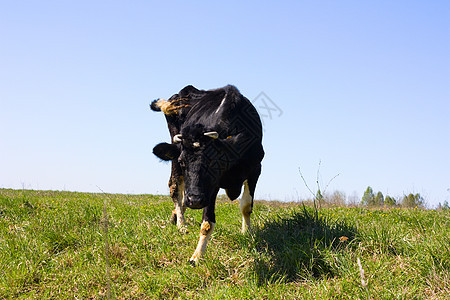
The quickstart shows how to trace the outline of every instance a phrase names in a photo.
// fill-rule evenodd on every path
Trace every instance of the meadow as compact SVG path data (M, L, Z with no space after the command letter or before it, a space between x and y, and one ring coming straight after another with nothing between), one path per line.
M252 218L252 233L240 234L241 218L237 201L218 200L216 208L217 224L205 255L196 268L187 263L197 244L202 211L187 210L187 230L181 232L168 221L173 205L167 196L143 195L129 195L0 189L0 299L338 299L450 299L450 211L396 208L330 207L317 210L299 203L288 203L256 201Z

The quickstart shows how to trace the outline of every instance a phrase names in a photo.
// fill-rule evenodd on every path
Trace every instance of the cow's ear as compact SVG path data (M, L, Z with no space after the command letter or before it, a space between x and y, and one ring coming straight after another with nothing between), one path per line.
M153 148L153 154L154 154L159 158L166 161L172 160L178 158L180 154L180 151L177 145L173 144L164 143L160 143Z

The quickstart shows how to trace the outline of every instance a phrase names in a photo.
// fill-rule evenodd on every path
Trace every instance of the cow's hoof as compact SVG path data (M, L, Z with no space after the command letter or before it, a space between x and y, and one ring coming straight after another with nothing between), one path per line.
M193 267L196 267L197 266L197 262L193 260L189 260L188 263L190 265Z
M181 225L178 229L180 232L181 233L185 234L189 233L189 231L185 225Z

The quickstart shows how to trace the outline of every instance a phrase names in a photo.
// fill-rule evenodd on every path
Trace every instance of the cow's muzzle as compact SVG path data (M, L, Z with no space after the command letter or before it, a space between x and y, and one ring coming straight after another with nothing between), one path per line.
M207 206L204 196L191 195L187 195L185 201L186 206L192 209L199 209L203 208Z

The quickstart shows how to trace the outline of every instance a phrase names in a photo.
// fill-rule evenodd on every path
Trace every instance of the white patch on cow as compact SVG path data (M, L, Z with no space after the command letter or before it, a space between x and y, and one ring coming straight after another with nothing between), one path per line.
M250 191L249 189L247 179L244 183L244 191L240 201L240 210L242 214L243 217L242 222L242 227L241 232L246 232L250 230L250 215L252 212L252 196L250 195Z
M200 147L200 143L198 142L194 142L193 145L194 148L199 148Z
M215 223L204 221L203 221L201 226L200 235L199 241L196 249L190 260L191 263L193 263L197 264L199 260L203 255L205 252L207 244L213 232L215 225Z
M225 94L225 95L216 111L215 110L216 115L220 110L224 104L227 96L227 94Z
M185 219L184 214L186 210L186 206L184 202L185 200L185 194L184 190L185 190L184 180L185 179L181 178L179 179L178 188L177 203L175 203L175 212L177 216L177 227L178 229L182 229L185 223Z

